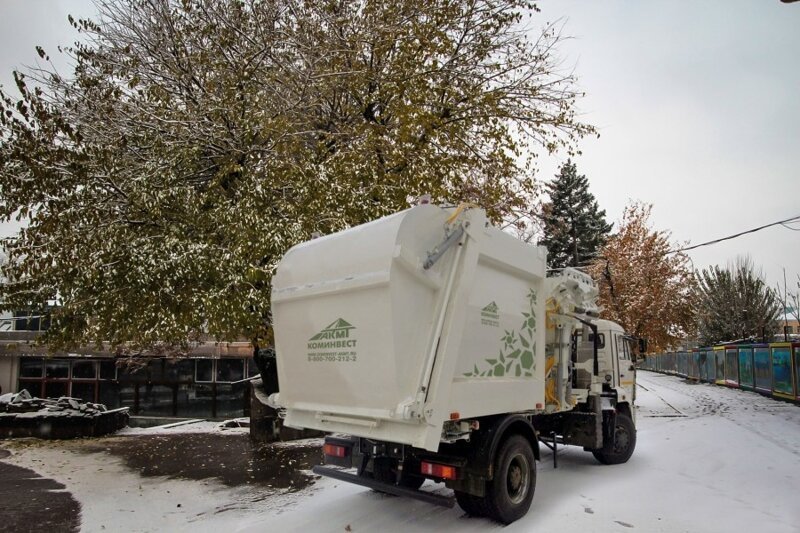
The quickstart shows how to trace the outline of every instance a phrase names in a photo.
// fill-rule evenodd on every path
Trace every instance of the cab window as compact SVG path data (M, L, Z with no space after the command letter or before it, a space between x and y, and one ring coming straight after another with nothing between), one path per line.
M623 336L619 335L617 337L616 335L618 354L619 352L619 358L621 359L630 360L629 344L627 340Z
M601 349L605 347L605 336L603 333L599 333L598 336L598 349ZM594 334L591 332L589 332L587 340L590 344L594 342Z

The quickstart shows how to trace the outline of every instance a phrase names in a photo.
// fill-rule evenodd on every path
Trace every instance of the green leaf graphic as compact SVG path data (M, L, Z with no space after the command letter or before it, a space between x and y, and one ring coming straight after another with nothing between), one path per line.
M527 296L531 310L522 312L523 320L519 330L504 330L504 335L499 339L503 343L503 347L496 358L488 358L484 360L486 367L482 370L475 364L472 373L464 373L465 377L502 377L510 374L512 367L515 377L532 377L535 369L536 337L536 308L537 296L535 291L531 288Z

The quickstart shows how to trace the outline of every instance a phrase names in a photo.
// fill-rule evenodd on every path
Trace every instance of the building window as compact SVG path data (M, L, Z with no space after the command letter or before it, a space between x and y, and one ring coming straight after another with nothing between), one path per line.
M195 366L195 360L189 359L178 359L180 360L167 361L166 376L168 380L178 382L190 382L194 380Z
M63 360L46 360L45 365L45 377L48 379L69 379L70 375L69 368L70 370L70 365L69 361Z
M32 358L23 358L20 363L20 378L42 378L43 372L43 360L40 358L30 359Z
M240 359L219 359L217 363L216 381L228 383L242 380L244 377L244 360Z
M118 368L115 359L65 358L36 358L22 357L20 364L18 383L20 389L25 388L34 396L55 398L69 396L103 404L108 408L130 407L132 415L149 416L184 416L217 418L247 415L249 406L249 384L241 382L248 374L254 375L258 372L249 358L199 359L175 359L155 358L145 361L147 365Z
M16 311L14 314L14 330L19 331L43 331L49 329L50 323L50 318L49 314L45 313L30 311Z
M196 373L195 382L212 382L214 377L213 366L213 360L209 359L196 359Z
M111 361L99 361L100 373L100 380L113 380L117 379L117 366L115 361L111 360Z
M88 379L95 380L97 377L97 365L95 361L87 360L81 361L74 361L72 367L72 375L73 379Z

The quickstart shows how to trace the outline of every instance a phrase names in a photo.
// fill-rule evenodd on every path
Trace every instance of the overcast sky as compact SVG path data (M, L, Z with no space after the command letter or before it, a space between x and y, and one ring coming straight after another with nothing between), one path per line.
M578 171L588 176L591 189L612 221L618 220L629 198L654 204L652 220L656 228L671 230L675 240L697 244L800 214L800 3L784 4L777 0L680 2L601 2L545 0L539 3L546 20L566 17L566 33L574 37L561 47L562 56L574 69L587 96L579 103L585 119L599 128L601 138L582 141L583 155L577 158ZM800 233L779 226L688 253L697 268L733 261L737 255L749 254L764 270L771 285L783 280L783 267L792 286L800 272ZM551 158L541 163L542 176L550 177L564 158Z
M653 226L671 231L675 240L696 244L800 214L800 3L784 4L778 0L613 2L540 0L541 20L565 19L565 33L574 37L561 45L561 54L567 66L573 66L586 96L579 104L584 120L599 128L600 139L586 139L579 145L584 154L576 159L579 172L588 175L591 189L611 221L617 221L630 198L654 204ZM66 21L67 14L90 16L94 10L89 0L0 0L0 85L11 86L11 69L36 62L35 45L40 44L55 57L57 45L68 45L77 37ZM771 285L783 280L783 267L793 286L800 271L800 232L778 226L725 243L689 252L696 268L725 263L747 253L762 267ZM540 157L540 178L549 180L566 157Z

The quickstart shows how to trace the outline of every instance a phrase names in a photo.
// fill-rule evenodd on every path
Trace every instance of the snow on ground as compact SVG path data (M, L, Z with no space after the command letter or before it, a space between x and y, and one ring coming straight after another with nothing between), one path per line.
M115 433L115 435L124 436L153 435L162 435L179 433L183 434L204 433L212 433L221 432L231 434L235 433L242 434L249 434L249 427L244 425L245 421L249 424L249 419L235 419L232 421L243 421L242 427L225 427L219 422L200 419L190 419L158 426L146 427L127 427Z
M543 449L533 506L526 517L507 527L506 531L613 532L723 532L753 530L775 533L799 531L800 517L797 495L800 481L800 407L746 392L704 384L694 384L675 377L640 371L637 407L638 444L635 454L626 465L602 466L579 447L559 448L558 469L554 470L549 450ZM276 491L272 493L253 487L227 487L213 480L196 481L139 476L118 459L103 453L80 454L70 445L47 443L20 447L3 444L15 454L9 461L60 481L82 504L82 531L216 531L224 528L226 532L299 531L482 531L501 528L488 520L467 517L458 507L447 509L420 502L386 495L326 478L299 492ZM428 482L424 489L447 492L442 486ZM182 431L180 426L148 432ZM206 431L224 431L209 423Z

